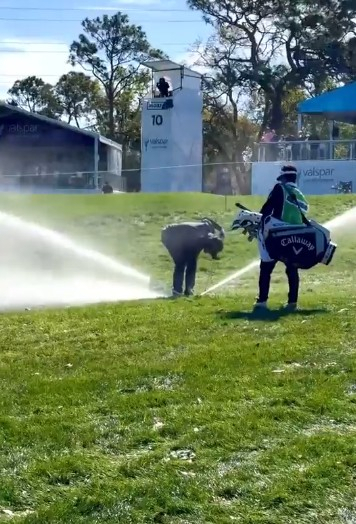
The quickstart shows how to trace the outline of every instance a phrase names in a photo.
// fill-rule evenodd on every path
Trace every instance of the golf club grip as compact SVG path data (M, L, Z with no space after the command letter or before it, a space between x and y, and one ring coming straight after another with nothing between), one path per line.
M252 211L240 203L235 203L235 206L243 210L250 211Z

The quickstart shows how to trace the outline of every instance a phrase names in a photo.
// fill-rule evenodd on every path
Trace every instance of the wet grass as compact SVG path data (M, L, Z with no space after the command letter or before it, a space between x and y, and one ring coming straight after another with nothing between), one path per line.
M285 298L285 282L281 271L274 280L271 314L260 316L250 314L256 286L255 273L244 279L239 287L222 296L106 305L61 310L21 312L1 315L0 334L0 509L0 520L25 524L43 523L222 524L234 522L246 524L352 524L355 520L356 425L355 332L356 303L353 270L356 236L350 229L340 234L338 254L332 266L304 273L300 313L285 316L279 309ZM112 197L24 197L3 200L2 208L55 225L57 229L100 242L106 250L169 279L170 263L159 243L159 228L174 216L194 217L194 199L199 216L212 214L228 227L234 212L232 199L225 213L224 200L209 196L189 197L132 195ZM244 265L256 256L256 246L241 238L230 238L220 263L201 259L200 286ZM316 217L325 220L354 203L350 197L314 199ZM139 214L144 224L141 229L133 225ZM122 248L120 241L130 237L130 245ZM115 224L124 223L124 234Z

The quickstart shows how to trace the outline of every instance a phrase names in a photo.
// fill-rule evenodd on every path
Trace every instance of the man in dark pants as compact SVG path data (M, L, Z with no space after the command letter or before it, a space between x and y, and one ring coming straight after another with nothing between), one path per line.
M280 176L277 179L278 183L274 187L265 203L260 211L262 215L261 222L261 226L258 236L258 240L260 255L259 295L255 304L255 309L260 308L266 308L269 294L271 275L277 263L278 262L270 258L265 246L265 239L268 234L268 230L275 226L283 224L299 225L303 224L302 214L307 213L309 209L306 199L297 186L297 168L291 165L286 165L281 168ZM292 311L297 308L298 297L299 293L299 273L297 268L292 265L286 264L286 273L288 280L289 287L288 302L285 308Z
M223 228L210 219L204 219L199 222L188 222L168 225L162 230L161 239L163 244L167 249L175 264L173 275L173 284L172 293L175 298L183 295L184 277L185 283L184 296L192 296L194 292L198 258L201 251L210 254L213 259L218 259L218 253L223 250L223 240L225 236Z

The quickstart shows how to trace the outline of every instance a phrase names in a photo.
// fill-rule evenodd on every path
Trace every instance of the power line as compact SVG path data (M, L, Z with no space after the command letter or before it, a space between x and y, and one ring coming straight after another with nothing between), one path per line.
M66 45L68 49L66 50L48 50L18 49L0 48L0 53L3 54L30 54L28 53L35 54L69 54L69 50L70 44L61 42L56 44L52 43L52 45ZM156 45L158 47L181 46L191 46L193 43L160 43ZM11 45L9 44L24 45L28 45L31 43L18 41L16 42L1 42L0 40L0 44ZM42 42L37 45L48 46L48 42Z
M18 21L27 22L62 22L69 23L74 22L76 23L84 21L81 19L59 19L37 18L14 18L0 17L0 21L5 21L20 22ZM159 19L151 20L147 19L145 20L136 20L135 23L147 24L154 23L166 24L167 23L197 23L202 21L200 19L190 20Z
M51 51L47 51L33 50L35 51L29 50L18 50L4 49L0 49L0 53L3 54L30 54L28 53L35 54L64 54L69 55L69 50L67 51L57 51L55 50ZM166 47L166 45L162 44L161 44L157 47ZM192 45L190 44L185 44L188 45Z
M67 51L55 51L57 50L49 51L44 51L36 50L32 51L28 50L14 50L8 49L4 48L6 49L0 49L0 53L3 54L14 54L12 53L19 54L29 54L27 53L36 54L69 54L69 50Z
M33 41L11 40L0 40L0 45L2 44L9 45L7 44L28 45L45 45L46 47L50 45L64 45L69 46L70 44L69 42L59 41L55 42L39 41ZM172 45L180 45L182 46L187 45L191 45L191 43L177 42L164 42L159 44L163 46Z
M14 50L0 49L0 52L2 55L7 54L51 54L49 55L56 54L69 55L69 50L67 51L42 51L36 50L38 51L24 50ZM157 47L163 47L162 43L161 45ZM189 45L191 44L186 44Z
M11 49L6 49L8 48L1 49L0 47L0 53L3 54L30 54L28 53L35 54L69 54L69 49L67 50L47 50L43 51L41 50ZM192 44L159 44L158 48L159 47L165 47L177 45L179 46L182 45L190 46ZM45 45L47 44L42 44ZM69 48L69 44L68 47Z
M0 78L3 77L16 77L22 74L20 73L16 74L12 74L0 73ZM48 74L44 74L42 75L40 74L36 74L36 76L45 77L57 77L61 75Z
M58 74L41 74L37 73L29 75L25 75L28 76L36 76L42 78L58 78L63 74L67 74L69 71L66 72ZM24 78L24 77L23 73L12 74L0 73L0 78L16 78L20 80ZM91 73L88 70L87 73Z
M17 79L15 80L13 80L9 79L9 82L1 81L0 82L0 86L5 86L9 87L11 81L13 83L17 80L21 81L22 80L23 80L29 76L35 76L43 79L44 77L44 75L28 75L20 77L22 76L20 75L10 75L12 76ZM63 75L61 74L57 75L47 75L47 76L59 78ZM0 75L0 79L1 78L7 75ZM13 85L12 83L11 86Z
M84 11L88 12L93 11L112 11L117 12L121 10L131 12L170 12L168 13L177 12L189 12L189 9L169 8L170 9L154 8L145 9L141 8L132 8L124 6L125 5L120 6L120 5L113 7L114 6L82 7L77 8L69 7L31 7L25 6L21 7L17 6L1 6L0 4L0 9L6 10L21 11L71 11L69 12L78 11Z

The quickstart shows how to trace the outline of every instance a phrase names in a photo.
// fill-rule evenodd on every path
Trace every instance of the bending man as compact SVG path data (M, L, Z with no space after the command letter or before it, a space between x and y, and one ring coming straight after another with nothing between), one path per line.
M194 291L197 267L197 263L199 255L202 251L211 255L212 259L218 259L218 254L224 249L223 240L225 236L223 228L213 221L209 219L204 219L199 222L188 222L177 224L170 224L163 228L161 236L161 241L168 251L174 263L173 282L172 294L175 298L183 295L183 285L185 280L184 296L189 296L193 295Z
M274 187L265 203L260 211L262 215L261 222L261 226L258 235L258 241L260 257L259 295L255 304L255 308L266 308L269 295L271 276L277 262L270 258L265 246L265 239L268 234L268 230L276 224L283 224L299 225L303 224L302 215L308 212L309 206L304 196L297 186L297 168L291 165L286 165L281 168L281 172L277 179L278 183ZM298 269L294 266L286 263L286 273L288 280L289 287L288 302L286 306L287 310L295 310L297 306L299 291L299 274Z

